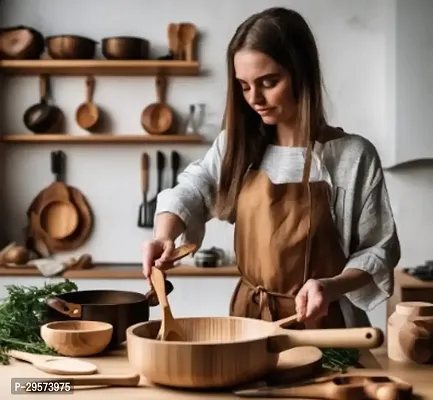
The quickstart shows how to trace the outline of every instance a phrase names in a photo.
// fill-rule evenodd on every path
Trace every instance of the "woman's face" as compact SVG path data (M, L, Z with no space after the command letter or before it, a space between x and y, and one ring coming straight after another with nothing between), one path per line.
M270 125L275 125L281 123L286 123L294 119L296 112L296 104L293 98L291 87L291 80L286 70L265 54L257 51L247 50L241 50L234 55L234 66L236 77L241 86L245 100L261 117L264 123Z

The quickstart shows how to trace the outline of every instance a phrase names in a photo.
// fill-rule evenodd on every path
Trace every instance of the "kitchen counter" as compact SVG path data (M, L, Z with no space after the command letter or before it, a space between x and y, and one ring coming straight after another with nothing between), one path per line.
M156 387L149 384L142 378L138 387L74 387L73 399L80 400L95 400L104 399L108 396L119 395L124 400L151 400L158 399L162 400L207 399L237 399L241 398L227 392L209 393L187 391ZM393 375L412 383L416 399L433 399L433 366L416 365L408 366L403 366L388 360L384 349L377 349L370 352L364 352L360 362L365 368L354 369L350 371L362 374L379 373ZM31 378L46 377L50 375L36 369L29 364L11 359L11 364L6 366L0 365L0 391L2 399L15 399L15 395L11 393L11 378ZM85 358L97 365L101 374L126 374L134 372L129 365L124 348L110 353L103 357L97 357ZM53 400L58 399L67 399L64 394L50 394L49 398ZM22 394L18 397L25 399L35 395Z

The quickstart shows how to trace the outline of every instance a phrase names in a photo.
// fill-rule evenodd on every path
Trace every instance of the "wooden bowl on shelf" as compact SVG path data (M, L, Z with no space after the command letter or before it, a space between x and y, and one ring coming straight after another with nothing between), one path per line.
M108 323L99 321L77 320L75 321L60 321L50 322L41 326L40 333L42 338L47 345L55 350L62 355L76 357L94 355L103 351L109 345L113 332L113 326Z
M58 35L47 37L46 40L47 49L49 56L53 59L93 59L95 56L96 46L97 42L90 38L77 35Z

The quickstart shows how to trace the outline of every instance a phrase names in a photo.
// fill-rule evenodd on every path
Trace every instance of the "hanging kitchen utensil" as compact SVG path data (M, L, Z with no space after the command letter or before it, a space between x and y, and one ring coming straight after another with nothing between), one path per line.
M149 218L147 222L146 227L154 227L154 219L156 211L157 202L157 198L158 194L162 191L163 181L163 173L165 166L165 157L162 152L158 151L157 154L157 188L156 193L153 199L151 199L148 203Z
M382 345L384 338L383 332L379 329L370 327L362 328L328 329L283 329L288 321L293 323L293 315L291 317L274 322L238 317L211 317L181 318L176 319L184 334L184 340L180 342L173 341L163 342L155 339L161 326L161 320L154 320L136 324L127 328L127 354L131 366L149 381L158 384L175 387L204 388L231 387L260 379L276 367L279 353L298 346L313 346L321 348L376 348Z
M59 239L52 238L44 232L40 226L40 216L41 208L45 202L45 199L50 197L51 186L57 184L54 182L38 194L32 202L27 210L27 214L29 221L27 236L27 246L36 251L36 244L39 244L39 248L42 248L44 244L50 254L57 252L77 250L87 240L91 233L93 226L93 216L89 205L83 194L76 188L71 186L67 186L70 198L70 202L74 205L78 214L79 222L74 232L65 238ZM65 165L62 163L60 175L63 183L64 181L64 171Z
M139 213L137 226L141 227L152 227L153 225L151 220L150 209L147 199L149 176L149 158L148 154L144 152L141 156L141 186L143 198L142 202L139 207Z
M56 128L62 116L61 110L57 106L48 104L49 90L49 80L47 76L43 74L39 76L40 88L40 102L30 107L25 111L23 119L26 127L32 132L41 134L50 132L55 128Z
M50 238L57 239L63 239L73 234L78 226L79 220L79 215L75 206L70 199L68 188L62 180L61 174L64 168L65 160L65 153L62 151L51 152L51 159L52 171L55 176L55 181L45 193L44 200L40 207L39 215L40 223L40 227Z
M97 367L93 364L89 362L67 357L59 356L48 356L13 350L8 351L8 355L16 359L29 362L36 368L45 372L58 375L69 375L73 374L78 375L86 375L95 373L97 371Z
M171 156L172 180L172 188L176 186L178 173L180 166L180 156L178 152L174 151L172 151Z
M181 327L177 323L172 314L170 306L165 292L164 277L163 273L160 269L153 267L151 274L150 279L157 295L160 305L162 309L162 317L161 326L159 331L157 335L157 340L170 341L172 340L177 341L182 341L184 336Z
M99 111L97 105L93 102L93 98L95 85L95 80L93 75L88 75L86 79L86 102L82 103L78 108L76 112L76 120L78 125L82 128L87 130L91 130L97 125L99 118Z
M149 105L143 111L141 117L141 123L143 128L150 134L164 134L171 128L173 121L173 110L165 103L166 87L166 77L162 75L158 75L156 78L156 82L157 102Z
M307 398L341 400L362 400L366 399L385 400L396 400L412 395L412 386L399 378L385 375L376 375L339 374L327 377L323 377L295 383L292 385L284 385L276 387L267 387L235 390L234 394L241 397L280 398Z

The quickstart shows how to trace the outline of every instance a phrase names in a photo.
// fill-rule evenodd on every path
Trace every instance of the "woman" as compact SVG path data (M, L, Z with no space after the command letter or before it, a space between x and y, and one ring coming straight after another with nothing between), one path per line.
M235 223L235 253L241 277L231 299L230 315L275 320L294 314L309 327L336 328L370 325L366 313L385 300L393 292L393 270L400 258L400 246L379 157L372 144L360 136L329 126L326 121L321 91L321 74L317 49L313 35L304 19L296 11L280 8L271 8L250 17L238 28L228 48L228 86L224 128L203 160L191 163L180 176L176 187L162 192L158 197L156 224L154 240L144 245L143 272L147 278L154 262L161 269L178 236L201 245L207 221L213 217Z

